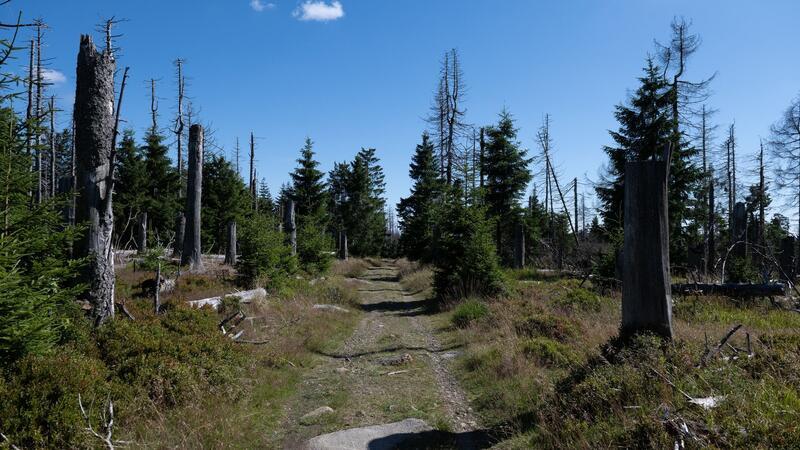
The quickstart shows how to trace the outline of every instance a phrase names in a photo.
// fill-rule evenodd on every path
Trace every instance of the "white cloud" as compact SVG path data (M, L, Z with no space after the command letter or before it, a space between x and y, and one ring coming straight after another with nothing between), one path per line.
M266 3L266 4L261 0L251 0L249 4L252 9L257 12L261 12L268 9L273 9L276 5L273 3Z
M336 20L341 18L345 15L341 2L337 0L332 1L330 4L323 0L308 0L303 3L293 12L293 16L299 20L304 21L321 21L323 22Z
M55 84L60 84L66 82L66 76L62 73L56 70L52 69L42 68L42 76L43 80L47 83L57 85Z

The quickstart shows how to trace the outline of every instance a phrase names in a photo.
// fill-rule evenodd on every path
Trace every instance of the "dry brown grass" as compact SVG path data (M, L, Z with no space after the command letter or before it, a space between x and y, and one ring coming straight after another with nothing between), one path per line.
M620 316L620 294L597 298L573 280L539 280L515 283L510 296L488 303L489 314L460 330L452 329L454 339L468 348L459 365L462 380L486 426L502 428L510 448L565 446L590 447L661 447L666 440L671 447L672 432L658 412L663 405L684 419L703 445L764 446L767 441L779 447L796 438L800 432L785 415L775 413L800 407L800 399L796 394L800 378L785 374L800 366L800 352L783 347L799 341L800 314L775 309L767 300L737 304L724 298L676 299L673 321L676 340L668 346L659 345L657 339L645 338L632 344L621 345L617 339ZM704 349L706 334L712 346L737 322L750 334L755 357L732 360L717 358L709 368L696 368ZM728 398L722 406L710 412L686 403L686 399L652 370L657 370L686 392L696 396L724 395ZM748 348L743 331L728 342L738 349ZM728 357L736 353L726 346ZM587 424L585 417L595 417ZM738 431L747 428L749 435Z
M129 435L139 446L159 448L278 448L278 430L284 418L284 404L297 393L302 375L320 362L316 354L331 351L350 335L359 318L359 310L351 307L357 294L349 281L336 276L312 284L299 280L277 295L241 307L247 317L238 328L246 331L241 339L258 344L241 344L241 350L248 353L246 376L238 381L244 387L242 396L235 402L210 396L201 397L191 404L152 418L139 424ZM350 313L334 312L314 309L312 305L321 303L336 304L349 309Z
M349 258L347 261L337 260L333 263L331 270L331 274L335 276L340 276L350 278L357 278L363 275L372 264L365 259L357 258Z

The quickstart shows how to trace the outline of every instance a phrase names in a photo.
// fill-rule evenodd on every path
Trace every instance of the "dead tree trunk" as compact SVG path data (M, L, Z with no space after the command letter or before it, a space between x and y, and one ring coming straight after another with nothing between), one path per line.
M525 242L524 227L521 222L515 225L514 232L514 268L520 269L524 267L525 263Z
M230 221L227 226L227 243L225 259L225 264L233 266L237 263L237 226L235 221Z
M347 234L344 230L339 233L340 238L339 251L339 259L346 261L349 257L348 243Z
M139 254L144 253L147 249L147 231L148 215L146 211L140 214L138 223L137 228L137 247Z
M284 230L287 235L289 245L290 243L292 255L296 255L297 251L297 238L295 218L295 205L294 200L289 199L284 209Z
M114 82L115 60L109 48L98 53L90 36L82 35L77 62L76 90L74 110L78 195L76 217L77 222L86 224L87 228L81 244L78 248L78 255L88 257L88 299L92 305L94 321L98 325L114 315L114 290L115 280L112 243L113 227L113 216L111 206L111 178L113 174L112 162L114 123Z
M746 238L747 216L746 207L743 202L738 202L734 204L733 215L733 221L732 240L731 245L735 245L735 246L732 252L734 256L741 258L746 255Z
M716 259L716 236L715 210L716 206L715 201L714 177L713 170L708 178L708 195L709 197L707 223L706 250L706 259L704 263L705 271L705 275L708 275L709 269L713 268L713 263Z
M652 331L668 339L672 339L671 292L669 262L669 236L667 195L668 165L669 157L663 161L645 161L627 162L625 171L623 281L622 322L621 334L628 335L643 331Z
M191 271L203 271L203 264L201 254L201 207L202 185L203 151L203 126L195 124L190 126L188 153L188 178L185 209L187 213L183 249L181 260L181 265L189 265Z

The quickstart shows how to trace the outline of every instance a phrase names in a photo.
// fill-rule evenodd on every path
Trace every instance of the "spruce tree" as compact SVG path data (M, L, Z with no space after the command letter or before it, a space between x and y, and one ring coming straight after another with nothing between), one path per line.
M152 129L147 132L145 139L145 143L141 150L144 158L144 164L146 172L146 189L147 197L143 208L148 214L152 235L159 239L163 242L169 234L173 232L175 219L179 206L178 198L179 178L177 171L173 166L168 154L169 149L163 142L165 137Z
M413 183L410 197L401 199L397 206L399 224L402 231L400 239L401 252L411 259L426 262L432 262L433 258L434 238L433 232L436 220L435 208L437 199L441 196L442 183L438 175L438 170L433 146L427 133L422 134L422 143L417 146L410 166L409 175Z
M607 171L596 190L601 203L600 214L606 236L612 237L619 234L623 227L623 211L625 163L630 161L656 159L660 156L664 146L674 142L674 130L671 115L672 98L668 83L658 66L649 57L643 75L639 78L640 86L627 104L616 106L615 117L620 125L619 130L609 132L616 145L603 147L609 158ZM690 159L697 151L687 144L683 143L674 149L671 162L669 188L670 242L672 260L677 263L683 261L687 244L682 222L685 216L690 193L694 190L701 174Z
M380 254L386 231L386 218L384 213L385 201L383 197L385 190L385 186L383 170L375 154L375 149L362 149L351 164L348 182L346 188L348 196L344 209L344 218L348 232L349 243L353 253L362 256L374 256Z
M305 146L301 150L301 157L297 160L298 166L291 175L292 181L292 196L296 204L296 212L299 221L308 220L320 221L325 212L326 199L326 187L323 179L325 174L318 169L319 163L314 159L313 142L310 138L306 138Z
M231 221L241 222L246 213L250 210L250 199L247 188L232 164L222 156L211 155L205 161L203 169L203 194L201 198L203 211L202 231L203 245L204 250L208 248L218 252L225 247L227 232L227 224Z
M134 234L135 224L139 214L146 210L150 196L148 175L142 151L136 144L133 130L125 130L117 150L118 165L114 199L115 232L120 246L124 248L131 242Z
M485 199L490 217L495 220L495 244L503 262L511 262L510 245L505 245L510 238L510 233L514 224L520 217L520 208L519 203L532 176L528 166L533 158L527 158L527 150L523 148L517 140L518 131L510 113L505 109L500 113L498 125L486 128L486 144L483 162L483 169L486 179L486 188Z

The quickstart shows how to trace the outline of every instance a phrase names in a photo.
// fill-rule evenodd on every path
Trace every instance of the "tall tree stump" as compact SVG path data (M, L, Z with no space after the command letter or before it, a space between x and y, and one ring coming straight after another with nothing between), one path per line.
M295 204L294 200L289 199L286 203L283 220L284 230L286 233L288 242L291 247L291 254L296 256L297 250L297 234L295 218Z
M188 177L186 201L186 223L181 261L181 265L189 265L191 271L203 271L203 265L201 251L201 208L202 186L203 150L204 139L202 125L195 124L190 127L188 150Z
M349 256L348 241L347 234L344 230L339 233L340 240L339 247L339 259L344 261L348 260Z
M144 253L147 249L147 232L148 214L145 210L145 212L140 213L138 222L137 227L137 248L139 253Z
M237 263L237 226L235 221L230 221L227 226L227 244L225 258L225 264L233 266Z
M520 269L524 267L525 263L525 242L524 227L522 223L516 223L514 229L514 268Z
M667 192L667 163L663 161L638 161L627 163L625 168L624 225L622 327L621 334L628 335L643 331L651 331L667 338L672 339L671 282L669 263L669 236Z
M81 35L77 62L75 103L73 112L75 131L74 143L75 147L77 189L76 222L86 224L86 230L76 249L77 256L87 257L88 261L86 277L88 286L87 297L92 306L92 313L96 326L114 315L114 296L115 280L112 243L113 219L111 198L112 192L112 143L114 131L114 83L115 59L110 49L98 52L90 36Z

